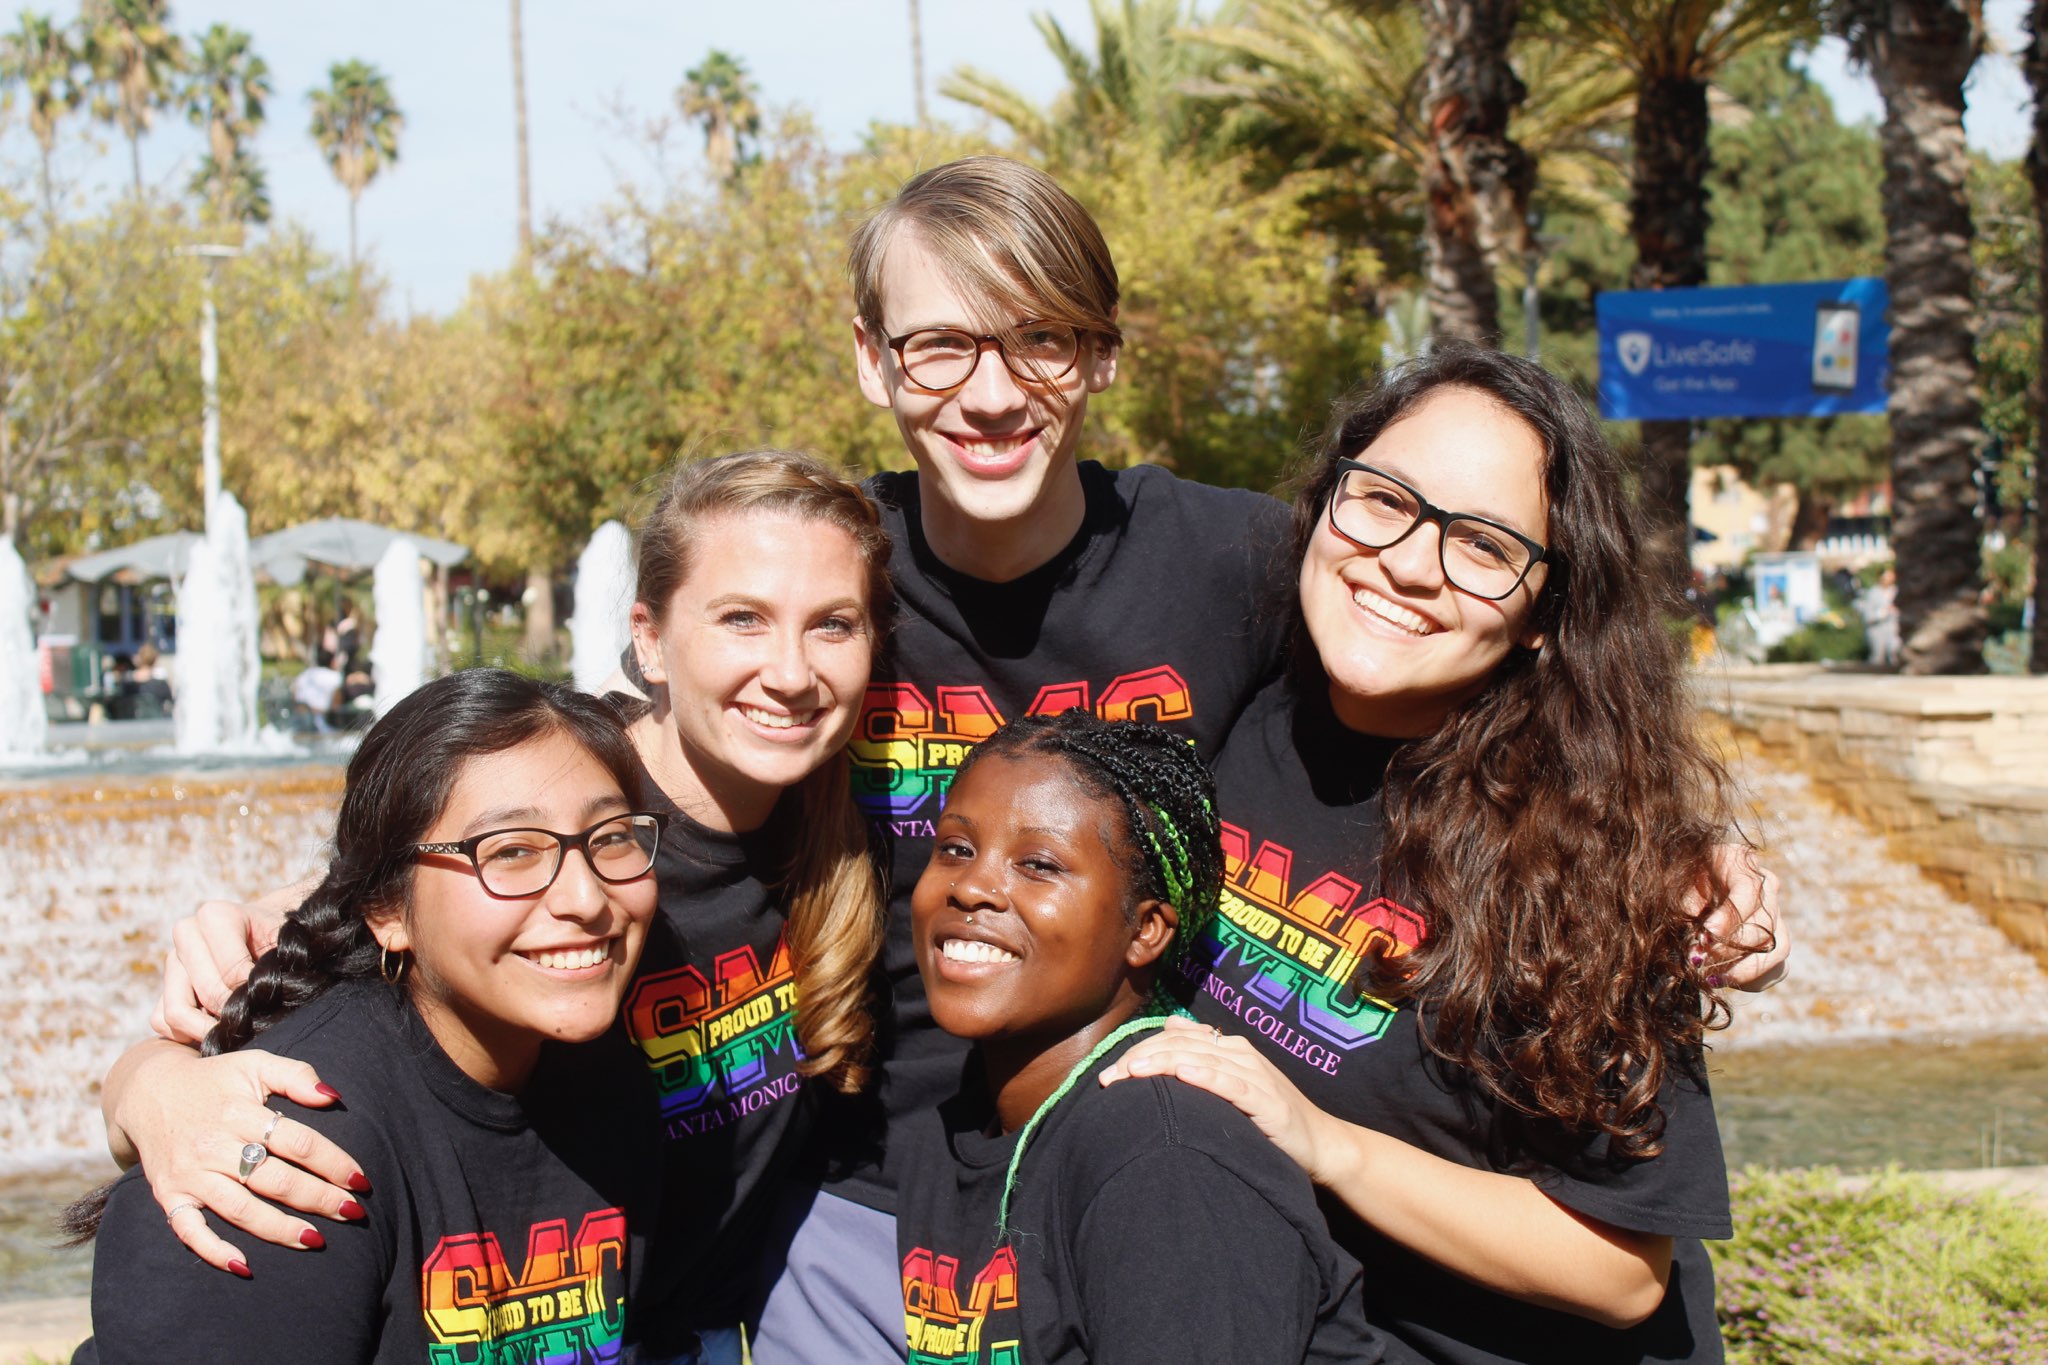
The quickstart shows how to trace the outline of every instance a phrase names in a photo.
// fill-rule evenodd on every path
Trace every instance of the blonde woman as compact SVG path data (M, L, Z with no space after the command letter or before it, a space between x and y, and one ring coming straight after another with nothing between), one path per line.
M765 1281L763 1229L806 1136L805 1080L848 1093L865 1084L874 1052L867 981L882 942L883 906L843 760L888 608L888 541L867 498L819 460L763 450L682 466L642 527L633 652L648 698L628 705L629 732L647 776L651 806L670 817L655 868L661 908L621 1014L658 1082L668 1171L650 1281L638 1313L644 1359L737 1360L737 1324L750 1319ZM265 1163L241 1189L228 1156L269 1122L259 1096L272 1086L316 1104L317 1077L241 1053L232 1074L161 1041L136 1048L109 1079L110 1130L132 1137L160 1203L199 1202L264 1240L296 1245L312 1225L263 1201L333 1217L357 1168L338 1148L282 1125L291 1162ZM180 1220L196 1253L223 1267L234 1251L195 1220Z

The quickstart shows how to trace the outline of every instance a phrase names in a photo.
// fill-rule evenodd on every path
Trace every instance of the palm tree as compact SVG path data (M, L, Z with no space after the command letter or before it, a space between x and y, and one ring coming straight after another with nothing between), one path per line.
M328 87L309 93L313 112L309 131L333 171L350 196L350 263L353 270L358 260L357 208L360 195L386 165L398 161L398 139L405 123L383 73L361 60L347 60L330 66Z
M1818 35L1815 0L1546 0L1542 16L1558 36L1602 55L1633 77L1635 99L1630 229L1637 253L1630 284L1639 290L1699 286L1707 280L1709 133L1709 86L1719 69L1754 44ZM1690 422L1666 421L1642 423L1642 497L1650 562L1679 589L1689 573Z
M200 37L184 92L188 119L206 131L209 150L192 181L193 190L207 199L222 222L268 221L269 206L263 173L246 146L265 119L265 103L273 92L267 63L252 51L250 34L216 23Z
M51 160L59 119L81 107L87 92L81 77L84 55L67 30L56 25L51 16L24 11L19 17L19 28L0 42L0 76L7 84L20 86L27 94L29 126L41 153L41 187L46 218L54 220L55 212Z
M1201 88L1233 109L1226 125L1234 135L1259 149L1341 235L1372 247L1394 278L1425 271L1428 263L1402 251L1405 244L1426 235L1423 184L1437 153L1437 138L1423 114L1431 64L1431 35L1415 6L1303 0L1263 0L1236 24L1197 29L1195 35L1224 54L1230 63ZM1509 135L1543 196L1608 218L1619 173L1614 160L1615 128L1630 106L1630 88L1611 64L1524 22L1513 54L1530 92L1514 109ZM1490 208L1500 226L1488 236L1488 252L1514 240L1522 214L1494 176ZM1490 266L1480 287L1467 294L1476 307L1497 306Z
M86 36L86 57L106 94L95 104L95 114L118 125L130 144L134 191L138 199L142 192L139 138L153 127L156 110L171 101L175 76L187 63L183 43L169 28L169 0L86 0L81 12L81 24Z
M1889 409L1892 438L1892 542L1897 554L1897 597L1905 672L1979 673L1987 621L1980 599L1982 572L1974 472L1982 433L1974 345L1968 151L1963 134L1964 83L1984 45L1981 0L1830 0L1828 25L1847 41L1852 60L1870 70L1886 108L1881 132L1887 280L1891 297Z
M1186 0L1091 0L1094 53L1047 14L1033 17L1039 32L1066 77L1066 88L1047 111L999 79L971 67L961 67L941 82L940 95L967 105L1007 125L1020 142L1048 157L1068 161L1095 156L1132 137L1149 137L1165 148L1188 149L1198 144L1216 120L1212 104L1196 97L1199 87L1215 72L1219 56L1185 29L1196 17Z
M2034 96L2033 140L2027 158L2043 267L2048 267L2048 0L2034 0L2028 19L2029 42L2022 61ZM2048 534L2040 529L2048 517L2048 462L2037 452L2035 463L2036 502L2034 620L2030 672L2048 672ZM2036 431L2048 431L2048 340L2036 347L2038 373L2036 395ZM2044 338L2048 338L2048 327L2043 327Z
M202 157L188 184L189 193L206 201L222 224L269 223L273 214L267 186L267 177L260 163L245 149L238 149L224 167L209 153Z
M1509 125L1526 92L1509 62L1508 51L1522 7L1521 0L1425 0L1420 4L1427 41L1423 109L1430 144L1423 180L1426 197L1427 296L1437 333L1492 345L1499 337L1499 305L1493 267L1505 255L1523 256L1527 239L1526 214L1534 184L1534 164L1509 135Z
M706 158L716 181L730 182L746 159L746 143L760 133L761 119L756 88L743 62L727 53L713 49L702 63L686 72L684 81L675 94L682 115L702 125L705 137Z
M919 128L928 127L928 116L923 49L923 33L919 0L909 0L910 45L914 94L914 108L916 123Z

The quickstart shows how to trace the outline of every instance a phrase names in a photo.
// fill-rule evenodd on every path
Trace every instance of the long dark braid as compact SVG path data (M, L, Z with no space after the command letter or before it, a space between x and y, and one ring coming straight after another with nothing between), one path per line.
M409 899L414 864L412 850L438 819L467 759L503 751L550 733L564 733L597 759L633 803L640 797L637 763L619 720L607 705L563 685L541 683L503 669L471 669L431 681L400 701L367 734L348 766L328 870L320 884L281 926L276 946L256 961L246 982L232 993L200 1050L209 1056L241 1049L280 1019L340 983L377 976L381 952L368 924L373 913L405 907ZM76 1243L96 1233L108 1186L88 1194L60 1214L60 1227Z

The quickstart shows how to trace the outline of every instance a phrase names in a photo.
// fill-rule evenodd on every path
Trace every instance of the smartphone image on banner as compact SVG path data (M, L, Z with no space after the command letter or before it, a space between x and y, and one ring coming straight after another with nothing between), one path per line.
M1853 303L1835 301L1818 303L1812 367L1812 385L1816 390L1851 392L1856 386L1856 370L1860 328L1860 309Z

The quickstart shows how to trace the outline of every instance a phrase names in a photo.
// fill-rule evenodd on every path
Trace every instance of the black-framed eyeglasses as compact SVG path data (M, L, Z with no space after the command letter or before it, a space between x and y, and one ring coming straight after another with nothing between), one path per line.
M570 849L581 849L594 875L608 883L625 883L646 874L653 866L666 816L655 813L631 813L610 817L581 832L567 835L539 828L513 828L489 831L458 842L415 844L413 854L459 855L470 861L486 893L499 898L531 897L546 891L556 879Z
M1356 460L1339 460L1339 478L1329 504L1329 522L1334 532L1367 549L1386 550L1401 542L1427 521L1440 529L1440 561L1446 580L1454 587L1480 599L1497 600L1510 596L1525 580L1535 565L1551 557L1547 547L1509 526L1474 514L1449 512L1429 502L1418 491L1392 475Z
M1041 386L1062 378L1073 369L1080 352L1080 335L1071 325L1035 320L1015 328L1015 341L1007 342L994 335L976 335L953 328L925 328L887 339L906 378L919 389L938 394L949 393L965 385L973 375L985 350L994 348L1015 380Z

